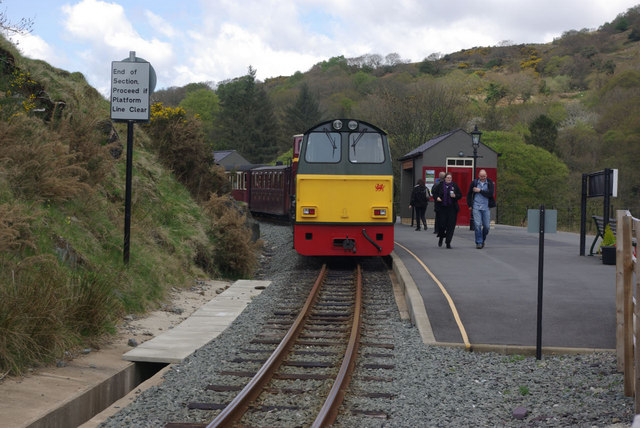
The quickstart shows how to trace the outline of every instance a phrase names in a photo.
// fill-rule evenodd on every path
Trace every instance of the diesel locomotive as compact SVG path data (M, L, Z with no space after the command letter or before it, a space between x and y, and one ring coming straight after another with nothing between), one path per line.
M318 124L303 134L295 177L294 222L294 247L301 255L355 255L364 256L387 255L393 250L394 221L393 204L393 178L391 157L386 133L375 126L362 121L345 119L337 119Z
M310 256L370 256L389 255L393 249L394 236L393 185L392 161L386 132L373 125L362 121L347 119L335 119L318 124L300 135L294 136L293 159L290 165L256 166L235 171L231 177L234 197L247 203L251 212L287 217L292 221L294 247L299 254Z

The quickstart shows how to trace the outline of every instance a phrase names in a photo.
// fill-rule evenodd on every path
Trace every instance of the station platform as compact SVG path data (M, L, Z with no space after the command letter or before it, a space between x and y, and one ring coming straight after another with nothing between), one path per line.
M174 363L180 362L223 332L245 308L254 296L256 296L272 282L268 281L248 280L236 280L232 286L197 310L188 318L174 328L141 344L123 355L123 360L135 362Z
M452 242L452 248L438 247L438 239L431 228L415 232L413 227L398 222L395 226L395 248L392 254L394 272L402 286L411 317L418 328L425 343L456 344L478 350L490 350L509 353L530 353L535 351L537 330L539 234L528 233L526 228L501 225L493 226L483 249L476 249L473 231L466 227L457 227ZM577 352L615 349L615 327L616 319L615 296L615 266L603 265L599 256L579 256L579 233L558 232L554 234L545 234L543 272L542 352ZM588 237L590 243L594 236Z

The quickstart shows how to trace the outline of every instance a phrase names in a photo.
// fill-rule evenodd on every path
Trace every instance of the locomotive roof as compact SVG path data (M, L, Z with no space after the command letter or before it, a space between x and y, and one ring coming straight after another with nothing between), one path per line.
M337 120L341 121L344 125L344 131L348 131L347 126L349 122L353 121L357 122L359 126L353 132L363 132L365 127L369 132L375 132L387 135L387 133L378 127L367 122L361 120L353 119L332 119L327 121L319 123L306 131L305 134L312 132L325 132L329 126L329 130L334 130L332 124Z

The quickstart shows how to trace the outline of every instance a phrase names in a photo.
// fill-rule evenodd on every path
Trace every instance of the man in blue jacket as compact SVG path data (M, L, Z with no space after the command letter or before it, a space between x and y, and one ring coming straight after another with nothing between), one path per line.
M474 224L476 248L479 249L484 248L486 239L490 229L490 208L495 206L494 192L495 188L493 182L487 178L487 174L485 170L481 169L478 174L478 178L471 181L467 196L467 204L472 211Z

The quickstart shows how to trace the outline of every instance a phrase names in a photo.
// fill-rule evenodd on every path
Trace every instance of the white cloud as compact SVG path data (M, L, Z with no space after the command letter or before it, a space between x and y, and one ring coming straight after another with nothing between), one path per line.
M151 63L158 76L159 85L168 86L173 79L169 72L175 60L173 46L169 43L154 38L147 40L141 37L128 19L122 6L97 0L83 0L72 6L66 4L62 9L65 16L64 27L68 34L74 41L88 44L89 48L75 53L85 60L88 81L99 82L96 87L101 93L106 94L110 91L109 80L110 75L109 66L112 61L118 61L128 57L130 51L135 51L137 57L143 58Z
M11 37L16 44L18 48L24 56L34 59L40 59L50 63L54 63L59 62L60 56L48 43L38 36L30 34L23 34L21 35L16 35Z
M176 37L177 33L173 26L160 16L155 14L151 11L145 9L145 15L149 23L152 27L156 29L162 34L171 39Z

